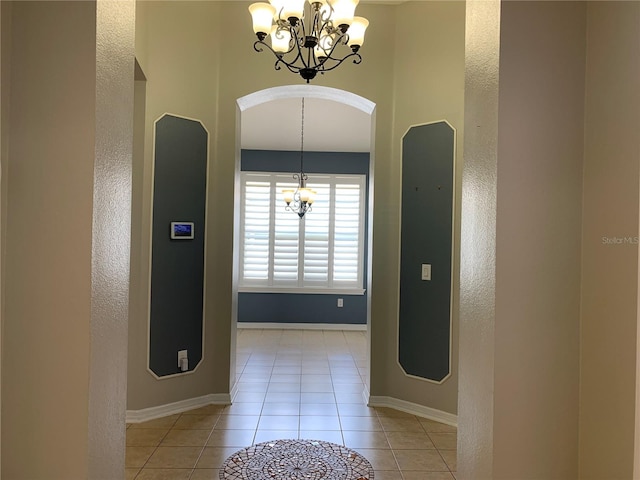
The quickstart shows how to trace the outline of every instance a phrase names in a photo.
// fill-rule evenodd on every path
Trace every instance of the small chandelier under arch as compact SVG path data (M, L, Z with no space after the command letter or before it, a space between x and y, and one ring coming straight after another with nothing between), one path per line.
M293 174L293 178L299 183L296 189L286 189L282 192L286 205L284 209L296 213L301 220L307 212L312 210L312 205L315 199L316 191L306 186L308 176L304 172L304 96L301 101L301 137L300 160L300 173Z
M271 3L254 3L249 8L253 21L253 29L258 39L254 44L254 49L261 53L265 47L276 56L275 69L280 70L284 65L289 71L299 74L308 83L319 73L323 73L334 69L351 57L356 65L362 62L362 57L358 52L364 41L364 35L369 23L365 18L353 16L359 0L308 0L310 7L305 14L305 0L269 0ZM340 51L345 45L351 49L346 51L346 55L341 56ZM271 38L271 46L266 42L267 36Z

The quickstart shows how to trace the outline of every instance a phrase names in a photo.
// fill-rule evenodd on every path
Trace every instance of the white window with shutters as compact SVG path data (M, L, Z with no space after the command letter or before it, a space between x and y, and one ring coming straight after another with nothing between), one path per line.
M317 192L312 209L301 220L295 213L285 210L282 189L295 188L297 184L290 174L261 172L241 172L240 250L240 270L239 291L320 293L340 293L363 294L365 187L365 175L310 174L306 185Z

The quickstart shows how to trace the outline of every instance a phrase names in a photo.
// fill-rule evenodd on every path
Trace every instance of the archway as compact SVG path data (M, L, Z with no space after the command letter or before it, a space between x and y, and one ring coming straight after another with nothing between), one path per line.
M372 246L373 234L373 215L375 148L374 142L375 134L375 104L367 99L352 93L333 88L310 85L293 85L272 88L258 91L238 99L236 103L236 138L234 205L239 205L241 188L240 182L241 162L241 133L243 112L260 105L278 100L304 98L333 101L356 109L369 116L370 136L368 178L367 228L366 233L366 269L365 284L367 293L371 291L373 250ZM232 283L232 303L230 363L230 390L232 400L236 392L236 349L238 310L239 249L240 210L236 208L234 212L233 278ZM368 402L370 386L370 360L371 342L370 338L371 306L371 298L368 294L366 298L367 354L367 373L363 395L364 402Z

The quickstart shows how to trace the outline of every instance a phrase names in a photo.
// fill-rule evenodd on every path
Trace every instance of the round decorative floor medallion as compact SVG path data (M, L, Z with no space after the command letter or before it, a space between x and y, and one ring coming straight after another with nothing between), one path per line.
M220 480L374 480L373 468L366 458L354 451L345 447L325 441L303 440L275 440L254 445L238 451L230 456L221 467L220 474Z

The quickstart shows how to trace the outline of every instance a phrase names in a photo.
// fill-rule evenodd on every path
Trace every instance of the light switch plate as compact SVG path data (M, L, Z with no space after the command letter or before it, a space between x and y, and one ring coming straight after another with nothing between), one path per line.
M422 264L422 270L421 279L424 281L430 281L431 279L431 264Z

